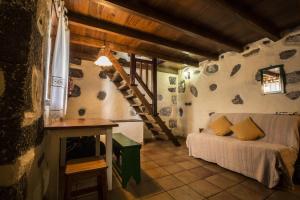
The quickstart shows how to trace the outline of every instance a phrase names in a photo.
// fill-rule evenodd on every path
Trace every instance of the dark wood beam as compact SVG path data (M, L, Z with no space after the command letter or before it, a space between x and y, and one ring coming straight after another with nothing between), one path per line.
M164 54L162 54L158 52L154 52L148 49L146 50L138 48L135 48L120 44L107 41L104 41L100 40L71 33L71 37L70 40L71 44L75 44L77 45L95 48L100 49L104 44L110 47L110 49L114 50L115 51L119 51L123 52L132 53L139 55L150 57L157 57L165 60L172 61L178 63L184 63L188 65L194 66L198 66L200 60L197 60L192 58L187 55L183 54L180 54L183 56L176 56L176 57ZM203 60L205 59L204 57Z
M240 1L222 0L207 0L206 2L214 6L217 5L221 7L222 9L227 10L232 13L234 14L240 19L247 25L250 27L253 27L256 31L274 41L280 39L280 31L279 31L271 24L264 19L263 19L259 17L255 14L251 12L250 12L248 8L240 4Z
M242 51L242 47L243 45L224 35L203 24L191 24L191 22L177 17L168 15L167 13L163 13L152 8L146 5L144 5L138 1L127 0L129 1L119 0L93 0L102 5L109 7L117 8L127 12L131 14L137 15L150 20L155 21L161 24L166 26L171 27L184 33L194 38L201 40L206 39L217 43L227 47L231 50L238 51Z
M144 32L131 28L112 23L104 20L98 19L70 11L69 10L68 15L69 22L75 25L82 26L88 28L94 29L99 31L117 34L117 35L121 35L137 39L146 42L170 48L189 52L195 54L204 56L211 59L218 59L218 53L210 51L209 49L203 49L191 46L171 40L166 39L149 33Z

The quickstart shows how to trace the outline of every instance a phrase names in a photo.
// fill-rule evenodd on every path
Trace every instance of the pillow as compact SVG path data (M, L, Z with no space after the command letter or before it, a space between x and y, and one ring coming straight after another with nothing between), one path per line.
M258 138L262 137L265 135L263 131L256 125L250 117L246 119L230 127L230 128L234 133L235 137L240 140L254 140Z
M232 123L225 117L227 116L222 116L220 117L214 121L209 124L209 128L213 130L214 133L219 136L223 136L229 134L231 132L230 128L232 125Z

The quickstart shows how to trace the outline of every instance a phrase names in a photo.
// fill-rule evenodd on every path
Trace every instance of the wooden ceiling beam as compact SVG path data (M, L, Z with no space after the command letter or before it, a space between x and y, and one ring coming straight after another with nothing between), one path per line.
M152 8L148 6L143 5L138 1L111 0L93 0L96 2L104 6L116 8L127 12L131 14L137 15L150 20L155 21L159 23L183 32L188 35L196 39L202 40L207 39L227 47L231 50L238 51L242 51L243 45L224 35L203 24L199 25L193 24L189 21L172 16L168 15L167 13L163 13Z
M185 44L170 40L148 33L144 32L131 28L123 26L106 21L77 13L70 11L69 10L68 15L69 22L72 24L89 28L104 32L112 33L129 37L137 39L146 42L170 48L189 52L195 54L204 56L211 59L218 59L218 53L210 51L209 49L203 49L191 46Z
M199 60L189 57L188 55L182 54L182 56L176 56L176 57L164 54L162 54L158 52L154 52L150 50L146 50L138 48L135 48L120 44L107 41L104 41L92 38L71 33L70 40L71 44L100 49L104 46L103 45L109 46L111 50L129 53L132 53L143 56L154 57L178 63L181 63L193 66L198 66L199 62ZM85 56L87 55L82 55ZM205 59L204 57L203 60Z
M277 30L273 25L261 18L257 16L253 13L249 11L249 9L242 5L241 5L239 1L234 1L234 2L226 0L206 0L207 4L210 4L214 6L217 5L221 7L222 9L227 10L232 13L236 15L239 19L243 20L249 27L253 27L256 31L274 41L276 41L281 38L280 37L280 31Z

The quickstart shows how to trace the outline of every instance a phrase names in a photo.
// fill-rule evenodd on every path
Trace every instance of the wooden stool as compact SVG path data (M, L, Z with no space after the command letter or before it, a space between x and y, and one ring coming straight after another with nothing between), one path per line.
M98 191L98 199L101 200L106 200L107 198L107 180L106 173L107 165L105 161L103 160L98 160L77 159L71 161L67 163L65 171L65 200L71 200L72 197L81 195L93 192L94 191ZM85 188L78 190L72 192L72 183L77 181L79 180L91 178L93 177L97 177L97 186L86 188Z

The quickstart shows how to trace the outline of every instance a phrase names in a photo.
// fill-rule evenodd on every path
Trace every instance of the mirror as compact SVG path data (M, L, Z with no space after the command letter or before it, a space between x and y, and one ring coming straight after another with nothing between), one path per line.
M263 94L268 94L285 93L285 73L283 67L283 65L278 65L274 66L271 66L260 70L261 74L261 80L262 90Z

